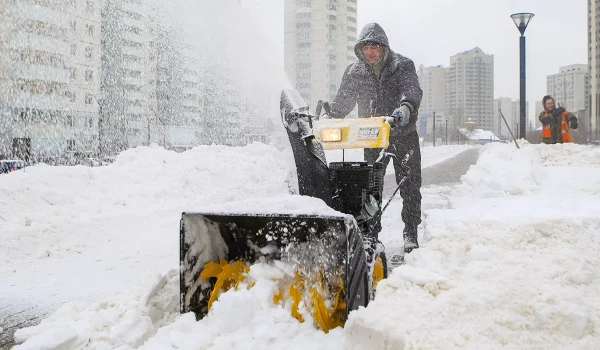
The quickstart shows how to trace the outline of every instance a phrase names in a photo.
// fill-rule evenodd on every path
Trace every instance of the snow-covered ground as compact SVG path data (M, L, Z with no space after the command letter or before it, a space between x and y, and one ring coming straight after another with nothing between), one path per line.
M361 349L436 348L598 348L600 304L600 257L600 149L574 145L524 145L520 151L509 143L483 146L479 160L456 186L435 186L423 189L424 227L421 248L407 256L408 265L396 268L390 278L380 283L374 303L351 314L345 329L336 329L326 334L290 316L289 311L273 304L274 282L262 278L252 289L225 293L206 318L197 322L191 314L178 315L178 228L181 211L217 205L242 208L257 210L325 209L313 200L287 195L291 161L275 148L258 144L242 148L199 147L180 155L157 148L139 148L125 151L113 165L101 168L37 166L1 177L0 190L9 201L0 201L0 301L13 304L40 303L52 309L66 301L81 300L65 304L38 326L17 332L16 339L26 342L16 349L37 349L63 343L65 348L120 349L197 349L254 348L319 349L354 348ZM401 201L394 201L383 219L382 240L397 236L403 229L399 216ZM423 163L439 155L431 148L424 148ZM447 157L458 153L448 145Z

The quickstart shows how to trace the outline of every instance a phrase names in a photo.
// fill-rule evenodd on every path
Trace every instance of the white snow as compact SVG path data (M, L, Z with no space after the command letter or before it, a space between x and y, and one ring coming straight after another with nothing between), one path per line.
M480 140L493 141L497 141L501 140L491 131L482 129L474 129L470 130L465 128L459 128L459 130L463 136L467 137L469 140L473 140L475 141Z
M0 201L0 291L1 301L16 305L40 304L58 310L35 327L19 330L14 337L22 343L15 349L77 348L84 344L93 349L255 349L310 349L487 348L599 348L600 260L600 148L572 145L530 145L524 142L520 151L511 144L489 144L480 148L480 160L463 177L462 185L423 188L424 229L420 238L421 248L407 256L407 265L396 268L389 278L379 283L377 298L366 308L352 312L344 329L335 329L326 334L315 329L310 322L298 323L287 308L271 303L277 288L273 279L286 273L285 266L253 268L254 288L223 293L207 317L197 322L191 314L179 315L178 235L181 211L212 209L263 212L276 209L298 212L304 208L315 213L329 210L316 200L287 194L292 163L284 152L259 144L238 148L205 145L181 154L145 147L125 151L114 164L102 168L36 166L0 177L0 190L9 201ZM386 246L401 235L400 201L394 201L384 214L382 238ZM454 145L422 149L424 164L438 152L457 153Z

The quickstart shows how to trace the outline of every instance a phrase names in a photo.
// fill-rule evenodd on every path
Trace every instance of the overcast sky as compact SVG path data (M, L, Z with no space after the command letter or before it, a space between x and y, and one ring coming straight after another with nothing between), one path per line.
M530 112L533 112L533 103L541 100L546 93L546 75L558 73L560 67L572 64L587 64L587 0L450 0L358 0L358 31L368 22L378 22L387 33L392 49L412 59L417 67L438 65L449 66L449 56L477 47L481 48L485 53L494 55L494 96L517 99L519 95L519 33L509 15L518 12L531 12L535 14L525 33L527 44L527 99L530 103ZM272 55L283 65L283 0L242 0L243 8L257 24L259 33L265 41L265 53Z

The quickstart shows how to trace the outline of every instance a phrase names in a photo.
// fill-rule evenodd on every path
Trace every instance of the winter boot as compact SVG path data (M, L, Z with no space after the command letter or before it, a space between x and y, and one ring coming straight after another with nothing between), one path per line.
M405 227L403 234L404 238L404 250L405 254L411 253L410 252L414 249L420 248L419 247L419 246L417 238L418 237L417 232L417 228L415 227Z

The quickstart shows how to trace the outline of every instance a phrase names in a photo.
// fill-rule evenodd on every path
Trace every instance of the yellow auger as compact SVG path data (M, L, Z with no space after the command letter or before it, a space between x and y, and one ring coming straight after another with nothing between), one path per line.
M324 296L327 286L325 285L322 272L319 272L318 280L319 280L318 286L314 286L310 288L309 299L310 303L306 302L303 295L306 291L305 275L297 271L295 277L288 288L292 303L291 312L292 316L302 323L305 320L299 310L300 301L304 301L304 305L311 311L316 324L327 334L331 329L338 327L343 327L346 308L346 303L342 300L344 291L343 284L335 294L332 308L327 308ZM212 262L208 263L200 275L202 279L207 281L212 278L216 278L207 306L209 310L222 293L232 288L237 291L240 285L247 280L247 274L250 269L243 261L237 261L233 265L222 259L219 264ZM273 303L277 305L285 301L284 291L280 289L273 297ZM248 287L252 288L254 283Z

